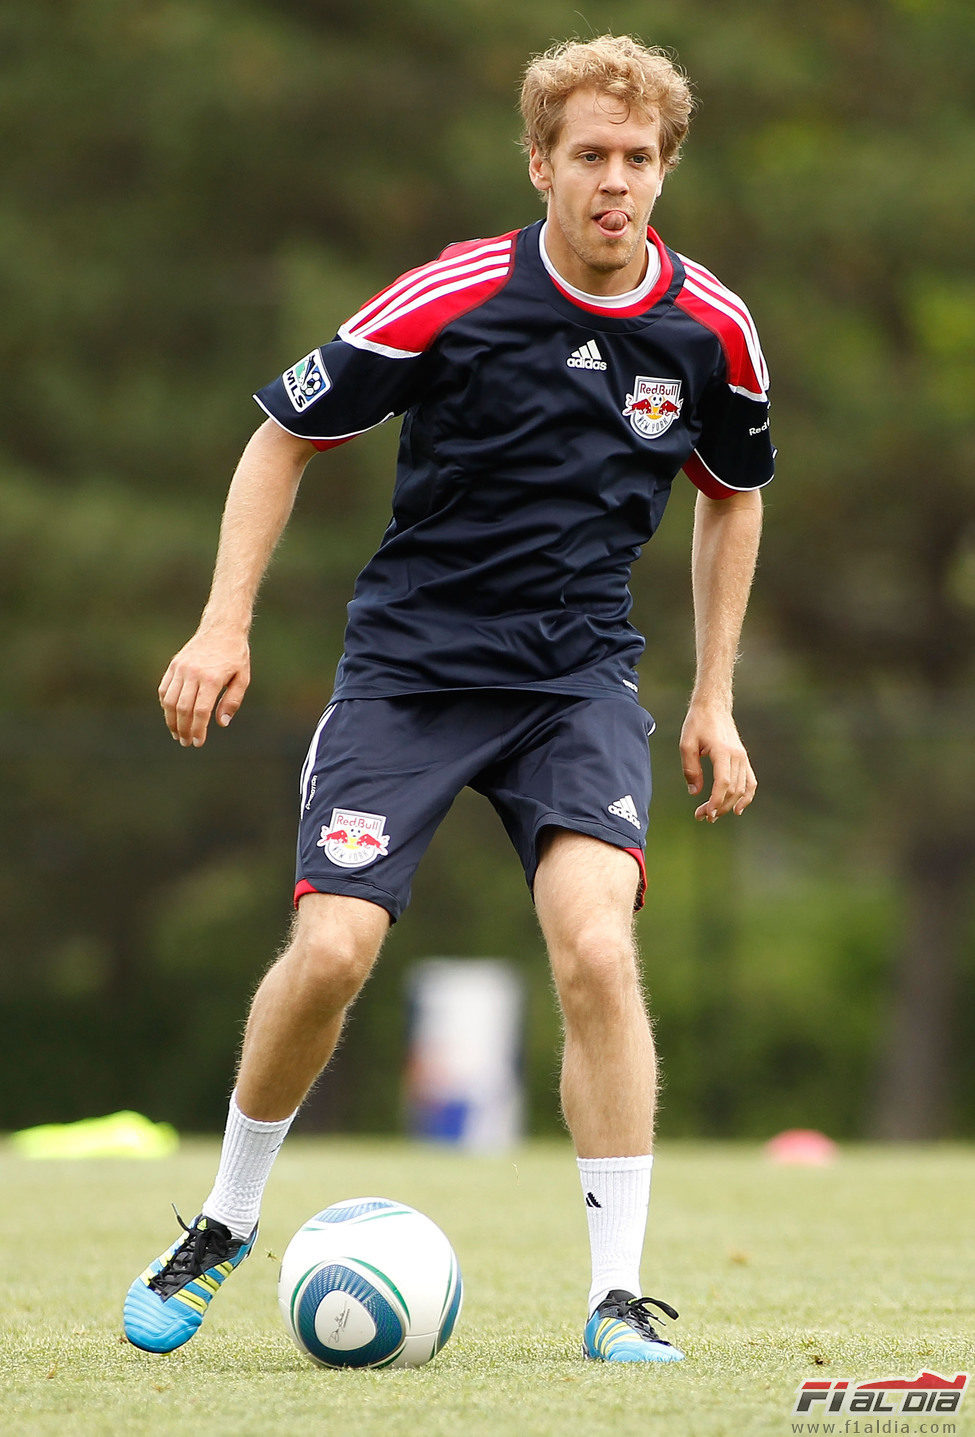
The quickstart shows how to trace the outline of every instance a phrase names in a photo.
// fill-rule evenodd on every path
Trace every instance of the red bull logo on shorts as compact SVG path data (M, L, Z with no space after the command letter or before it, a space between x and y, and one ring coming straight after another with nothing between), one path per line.
M680 414L683 402L681 398L682 381L636 376L634 393L628 394L622 414L628 418L634 431L645 438L656 438L663 434Z
M365 867L388 853L389 835L384 832L386 816L357 811L334 808L329 826L322 827L317 846L323 848L326 856L335 865L351 869Z

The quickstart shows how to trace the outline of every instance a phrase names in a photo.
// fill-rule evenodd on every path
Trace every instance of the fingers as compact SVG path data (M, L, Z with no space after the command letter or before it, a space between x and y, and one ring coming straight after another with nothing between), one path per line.
M173 738L185 747L200 747L205 743L211 716L224 728L229 723L239 708L249 682L249 666L246 661L197 661L184 650L170 664L160 684L158 693L166 724Z
M735 815L740 817L752 802L756 794L758 784L756 776L750 764L746 759L746 779L744 791L732 807L732 811Z
M687 784L689 794L694 795L700 793L704 782L703 768L699 749L696 745L682 739L680 747L683 773Z
M183 746L200 747L205 741L210 717L221 688L214 681L176 675L170 682L165 692L161 692L161 701L167 726L173 737Z
M703 758L709 759L713 774L711 790L705 801L699 804L694 815L697 820L712 823L728 812L740 817L754 799L757 787L755 775L730 713L696 707L689 710L681 735L680 748L682 768L691 796L702 795L705 783Z
M702 739L688 714L680 735L679 748L683 772L690 796L697 795L702 791L704 783L704 772L702 764L702 755L706 750L706 741Z
M170 664L160 683L158 693L159 700L162 707L166 724L173 738L177 740L179 736L176 715L176 705L181 686L176 680L176 660L174 659Z
M753 800L757 789L757 780L746 753L743 748L736 751L712 755L713 779L711 792L707 800L695 810L695 819L713 823L724 815L731 812L740 817Z
M226 727L231 721L241 705L247 686L247 678L237 673L228 685L218 703L215 715L217 723L222 727Z

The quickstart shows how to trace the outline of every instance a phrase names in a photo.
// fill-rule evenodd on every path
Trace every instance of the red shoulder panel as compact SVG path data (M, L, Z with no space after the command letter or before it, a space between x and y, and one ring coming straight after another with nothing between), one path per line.
M675 301L676 305L714 333L721 344L725 357L727 382L734 389L757 399L765 399L768 387L768 373L755 325L747 308L739 297L720 283L715 276L701 266L681 256L685 271L685 281Z
M463 242L449 245L437 260L404 274L360 309L339 331L339 337L354 346L394 357L409 357L423 353L442 329L454 319L484 303L502 288L511 273L518 230L494 239Z

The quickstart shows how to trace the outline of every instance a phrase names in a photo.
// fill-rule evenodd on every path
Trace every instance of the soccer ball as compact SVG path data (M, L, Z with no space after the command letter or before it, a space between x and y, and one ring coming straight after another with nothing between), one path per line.
M445 1234L432 1220L410 1207L384 1198L369 1197L340 1201L311 1218L294 1234L281 1263L278 1298L286 1328L301 1352L324 1367L401 1368L422 1366L439 1352L451 1335L462 1303L462 1279L457 1259Z

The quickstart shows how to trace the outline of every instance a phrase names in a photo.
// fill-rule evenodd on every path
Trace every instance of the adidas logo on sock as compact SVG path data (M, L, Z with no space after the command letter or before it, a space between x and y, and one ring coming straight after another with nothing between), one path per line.
M627 794L607 807L609 813L624 819L640 830L641 822L631 795Z
M601 1208L602 1206L591 1191L588 1191L586 1195L585 1204L588 1208Z
M608 366L601 356L595 340L591 340L586 344L582 346L571 354L566 361L567 367L587 370L606 371Z

